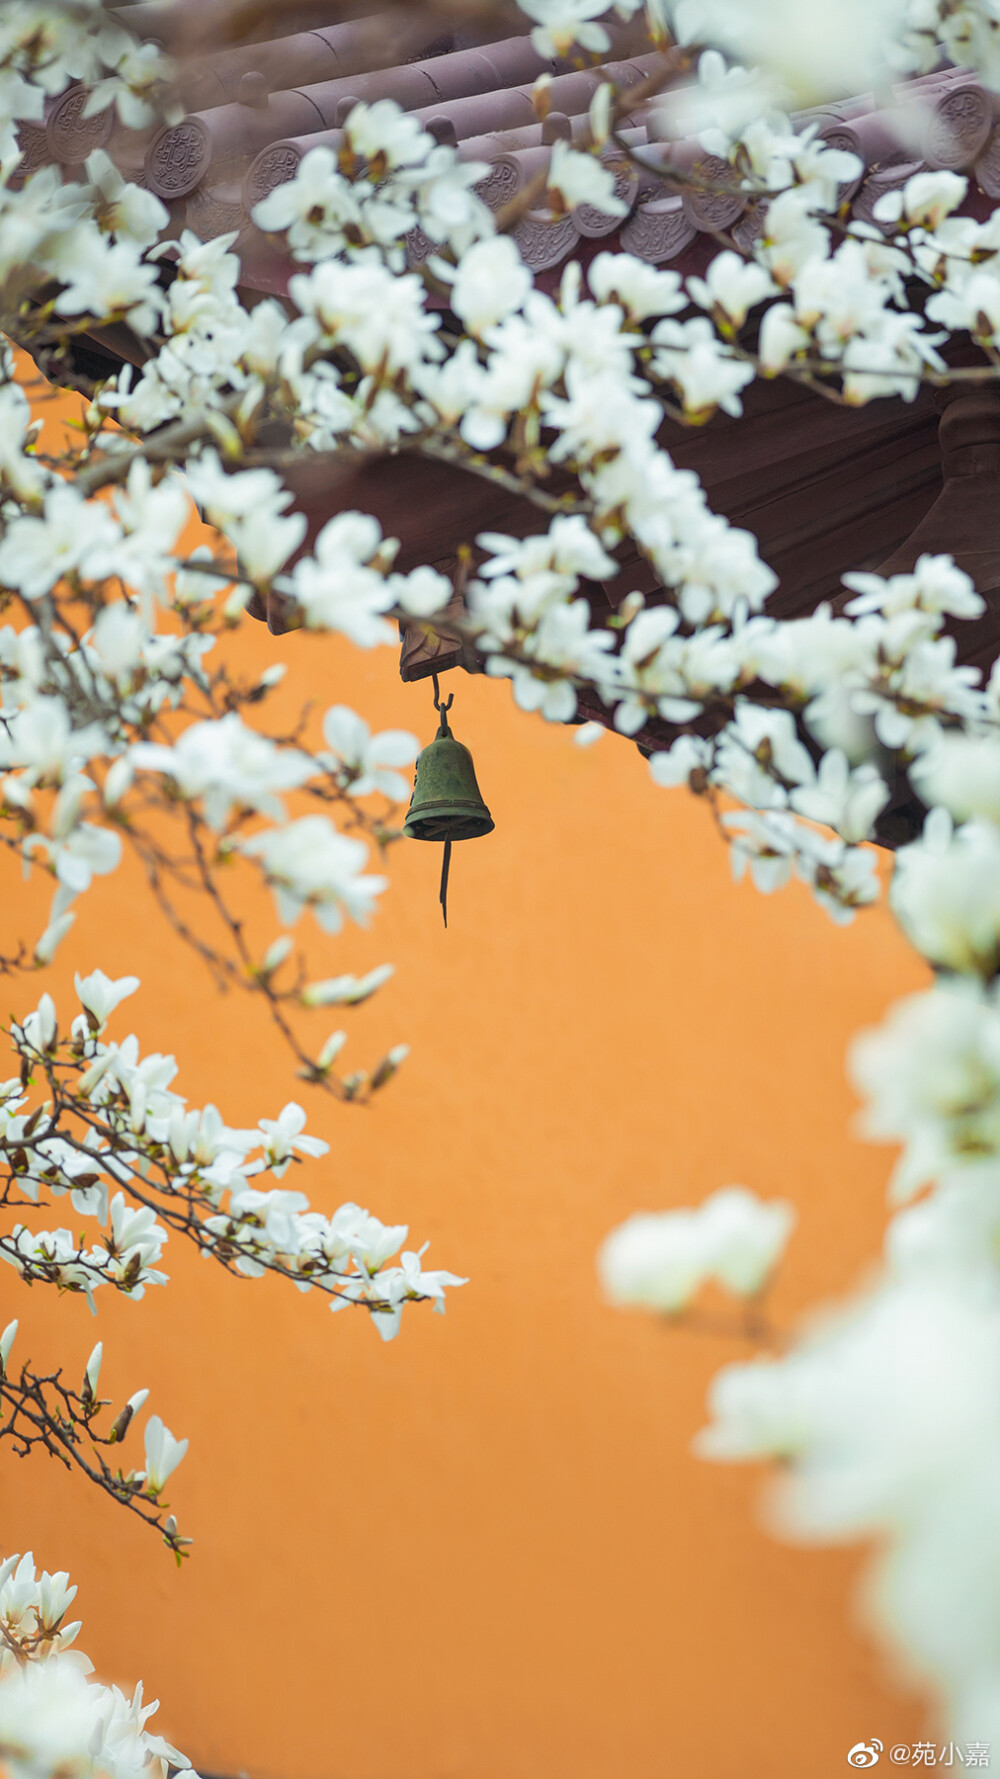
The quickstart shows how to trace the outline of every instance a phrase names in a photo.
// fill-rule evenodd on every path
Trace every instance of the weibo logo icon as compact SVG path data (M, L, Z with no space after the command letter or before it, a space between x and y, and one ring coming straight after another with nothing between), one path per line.
M848 1754L847 1759L848 1764L856 1768L870 1768L877 1764L884 1745L878 1738L874 1738L868 1743L860 1742L854 1745Z

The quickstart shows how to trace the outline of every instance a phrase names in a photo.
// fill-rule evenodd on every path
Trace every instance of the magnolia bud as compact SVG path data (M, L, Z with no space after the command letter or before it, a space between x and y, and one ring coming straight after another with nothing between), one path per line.
M0 1376L5 1377L8 1359L18 1328L18 1320L16 1319L8 1324L0 1335Z
M577 746L585 749L591 747L605 732L604 726L596 721L590 721L584 723L575 730L574 741Z
M87 1363L81 1393L81 1399L86 1405L95 1401L103 1353L102 1343L98 1342L95 1346Z
M77 915L72 911L65 913L47 927L36 943L34 953L35 962L43 966L50 963L60 943L72 927Z
M225 621L229 624L237 624L245 613L246 605L253 591L250 585L246 583L241 583L236 586L232 594L228 596L223 605L223 614Z
M376 1091L389 1082L409 1053L409 1046L405 1044L399 1044L392 1048L376 1067L371 1080L371 1091Z
M343 1031L335 1031L328 1038L319 1053L317 1059L317 1066L322 1070L328 1069L336 1057L346 1041L347 1033Z
M394 966L389 963L376 967L360 979L348 974L308 984L302 991L301 999L304 1004L314 1006L339 1004L344 1005L357 1005L366 1000L394 974Z
M109 1436L110 1443L120 1442L123 1438L135 1413L143 1406L149 1395L148 1389L142 1389L134 1393L112 1425Z
M551 94L552 76L546 73L539 76L535 82L530 96L533 109L539 122L544 122L551 108Z
M596 146L602 146L607 142L610 132L612 120L612 111L613 89L610 83L602 82L595 91L589 107L589 121L592 138Z
M261 965L261 974L268 977L285 961L292 949L294 942L291 935L285 934L276 939L268 948L264 955Z
M110 809L116 807L131 786L134 774L130 759L126 756L121 756L113 762L105 776L102 790L104 805Z
M98 1056L88 1069L79 1078L78 1089L81 1096L88 1096L101 1080L113 1060L114 1052L110 1049Z

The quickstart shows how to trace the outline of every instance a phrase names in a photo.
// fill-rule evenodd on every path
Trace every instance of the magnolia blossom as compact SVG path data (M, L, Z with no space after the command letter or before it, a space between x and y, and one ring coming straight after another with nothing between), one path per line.
M938 966L991 979L1000 971L1000 829L983 820L973 820L954 832L946 811L935 811L920 840L901 850L891 889L892 906L904 930L924 956Z
M203 797L207 822L215 829L224 828L234 807L255 809L281 820L285 810L279 793L302 785L314 769L311 760L298 749L280 748L248 728L235 711L217 721L198 723L187 728L174 746L141 742L131 750L131 764L139 770L157 770L173 781L184 798Z
M600 0L522 0L521 10L538 22L532 33L532 43L540 55L547 57L566 56L576 43L583 49L599 53L607 49L610 41L605 30L595 21L607 10Z
M972 817L982 817L1000 827L1000 761L994 736L957 733L944 733L932 737L911 768L912 775L921 794L930 806L942 806L958 821L963 822Z
M940 983L934 990L900 1001L881 1027L856 1039L851 1052L851 1072L865 1099L864 1127L872 1136L903 1144L903 1151L893 1175L893 1196L903 1199L928 1182L967 1173L982 1177L986 1191L994 1190L994 1172L1000 1152L1000 1014L993 991L962 981Z
M5 1766L24 1779L57 1774L113 1774L123 1779L165 1779L169 1769L190 1769L186 1756L146 1727L158 1703L144 1704L141 1682L129 1700L118 1688L87 1679L93 1664L75 1649L66 1652L81 1628L79 1621L67 1626L61 1622L77 1591L66 1573L37 1575L32 1554L9 1556L0 1566L0 1617L6 1638L0 1654L0 1750Z
M68 1572L38 1574L31 1552L25 1555L8 1557L0 1565L0 1624L3 1628L4 1639L0 1652L0 1678L7 1678L16 1667L17 1655L21 1650L37 1660L50 1657L66 1650L75 1642L81 1628L80 1620L67 1622L67 1612L77 1593L76 1586L70 1586ZM78 1672L90 1672L88 1659L75 1651L72 1662Z
M159 1416L151 1416L145 1427L146 1484L155 1495L160 1493L169 1477L183 1459L188 1449L189 1441L185 1439L177 1441Z
M305 907L311 907L320 925L328 932L339 932L345 913L359 925L366 926L374 910L375 899L389 884L383 876L362 874L369 850L364 843L339 834L326 816L316 815L302 818L279 829L266 830L239 844L243 852L262 861L263 870L274 891L279 917L293 923Z
M613 172L592 155L581 153L571 147L561 138L554 143L547 187L561 198L565 207L571 209L584 204L593 206L607 216L626 216L629 208L616 194Z
M139 977L129 976L113 981L99 968L83 979L77 973L74 979L77 994L84 1009L92 1016L97 1030L102 1030L111 1014L123 1000L136 991L140 985Z
M259 1127L264 1133L266 1140L264 1150L265 1158L276 1177L280 1177L293 1158L295 1150L314 1157L328 1153L329 1145L321 1139L303 1133L306 1117L304 1109L295 1102L289 1102L275 1121L265 1119L259 1120Z
M676 1313L685 1307L703 1283L712 1278L739 1295L750 1296L762 1289L784 1249L795 1217L791 1207L783 1201L762 1202L741 1187L732 1187L715 1193L696 1210L681 1210L632 1216L606 1239L600 1254L599 1271L606 1296L611 1302Z
M532 280L511 237L506 235L489 238L474 244L462 257L451 285L451 306L470 331L477 336L515 310L524 302L531 288Z
M373 736L363 719L346 705L329 708L323 720L323 736L331 751L330 766L354 796L362 797L377 791L398 802L409 794L409 783L394 768L412 763L419 749L417 738L405 731L389 730Z

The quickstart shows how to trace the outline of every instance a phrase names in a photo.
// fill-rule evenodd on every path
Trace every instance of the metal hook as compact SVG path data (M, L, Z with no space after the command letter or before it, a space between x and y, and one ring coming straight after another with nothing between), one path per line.
M440 721L438 734L439 738L450 736L451 732L447 719L447 713L452 707L454 700L454 693L450 694L445 702L441 699L438 678L437 674L432 674L434 708L438 711Z
M433 697L434 706L442 716L450 709L454 701L454 693L450 694L446 702L441 701L438 677L436 673L432 675Z

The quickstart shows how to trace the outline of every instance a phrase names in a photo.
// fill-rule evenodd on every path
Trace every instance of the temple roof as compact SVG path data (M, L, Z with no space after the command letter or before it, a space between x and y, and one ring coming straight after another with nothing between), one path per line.
M653 263L699 271L724 230L746 247L761 229L762 211L745 192L669 188L655 168L732 185L732 169L692 141L665 140L665 112L647 90L665 64L648 39L644 19L602 21L612 43L605 58L544 59L532 46L524 16L511 12L507 27L442 22L442 14L401 8L346 20L335 5L256 6L257 29L286 29L265 41L252 41L240 0L141 0L116 15L140 37L162 43L179 59L186 118L143 134L114 128L110 113L86 119L81 88L71 89L51 105L44 125L21 125L27 169L49 160L74 171L95 146L106 146L123 171L158 194L171 210L173 233L187 226L204 239L235 229L247 288L279 291L292 268L277 242L263 235L251 219L254 206L293 172L310 147L338 144L343 120L357 99L392 98L467 159L484 162L491 169L477 189L490 207L497 211L539 176L557 139L585 137L593 92L605 77L644 96L622 121L622 135L651 170L645 173L612 145L605 152L619 199L629 206L624 219L585 205L557 218L546 208L530 208L513 228L523 256L537 275L556 270L570 255L586 257L591 242L625 249ZM841 194L857 217L871 221L878 198L924 167L958 170L971 177L966 208L983 215L1000 196L1000 107L996 98L965 70L947 68L897 88L888 107L869 93L796 116L796 124L859 156L865 170ZM546 119L540 122L533 88L540 75L549 76ZM417 262L430 246L417 230L408 245Z

